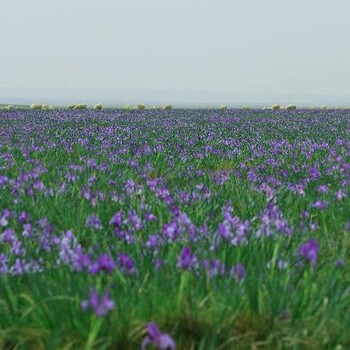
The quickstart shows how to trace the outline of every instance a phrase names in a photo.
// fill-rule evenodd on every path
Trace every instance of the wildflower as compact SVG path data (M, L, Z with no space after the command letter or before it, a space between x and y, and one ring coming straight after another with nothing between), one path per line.
M131 211L129 211L129 221L136 230L141 230L142 226L142 222L141 220L136 213L137 212Z
M341 268L345 265L345 262L343 258L338 258L335 262L334 264L336 266L334 267Z
M108 291L104 293L102 297L100 297L95 289L91 289L90 294L90 296L88 300L83 300L81 303L81 309L84 311L88 309L90 309L94 312L96 316L101 317L105 317L108 313L111 310L115 308L115 302L111 299Z
M203 266L207 272L208 272L210 277L212 278L216 276L221 273L222 275L225 274L225 265L221 264L219 260L217 259L216 259L212 261L204 260L203 262Z
M112 224L117 228L121 228L122 226L123 221L122 214L122 210L121 210L117 212L110 221L110 224Z
M151 345L155 347L159 350L175 350L176 348L176 344L169 334L165 333L162 333L156 323L149 323L147 326L147 334L148 334L144 340L143 341L141 346L141 350L146 350L147 346Z
M220 222L218 231L219 235L223 241L230 239L232 235L232 233L228 225L224 223L221 223Z
M319 242L316 240L311 239L307 242L302 244L299 250L299 255L305 260L309 261L312 266L315 266L317 262L319 247Z
M26 212L22 211L19 216L18 219L18 221L22 224L23 224L27 223L29 219L29 215Z
M301 214L301 216L305 219L310 217L310 215L308 211L304 210L303 210Z
M339 190L336 194L336 198L339 202L340 201L344 198L346 197L346 193L342 190Z
M310 225L310 229L311 231L315 231L319 229L319 227L317 223L311 223Z
M4 209L3 212L2 216L0 218L0 226L5 227L8 225L10 217L11 217L11 214L9 210L8 209Z
M171 222L171 223L163 225L162 231L164 235L170 242L174 241L179 234L178 231L178 227L176 222L174 221Z
M320 209L324 209L328 207L329 203L328 201L324 201L319 199L320 200L318 200L314 203L312 204L312 208Z
M17 238L14 231L10 228L5 230L0 235L0 241L4 243L11 243L17 240Z
M148 221L153 221L157 220L156 216L151 213L147 212L145 215L145 219Z
M74 263L73 261L74 267L75 269L80 272L87 268L91 265L91 260L89 255L84 253L81 247L82 246L77 246L74 251Z
M34 182L33 187L35 189L39 191L43 191L45 189L45 185L44 184L41 180L38 180Z
M19 259L18 258L15 260L15 264L10 268L10 273L13 275L22 275L24 272L23 262Z
M9 272L8 262L8 258L5 254L1 253L0 256L0 274L5 274Z
M159 271L161 267L163 267L166 263L167 262L163 259L157 259L157 258L153 260L153 264L156 270Z
M114 261L109 255L105 254L103 254L97 258L97 261L93 264L91 265L89 270L90 274L94 275L102 271L109 273L113 272L116 266L115 262Z
M318 186L318 192L321 193L326 194L330 191L329 190L327 185L322 185Z
M240 263L238 263L232 267L230 271L230 276L236 278L237 281L239 281L243 280L246 274L246 271L244 265Z
M298 195L303 196L305 195L305 188L303 184L297 184L295 188L296 192Z
M264 235L268 237L274 234L276 231L284 234L291 235L292 231L292 228L288 226L287 222L284 218L282 213L278 207L272 203L269 203L265 209L260 216L260 225L256 233L256 235L258 238Z
M184 247L178 259L178 262L177 266L184 270L187 270L197 263L197 259L196 257L192 255L190 248L186 246L187 247Z
M260 190L265 194L267 198L272 198L274 195L275 191L266 183L262 183L260 187Z
M91 227L95 230L100 230L102 229L102 225L100 220L95 214L91 214L86 220L85 225L87 227Z
M311 167L309 173L312 180L317 180L321 177L321 173L320 173L319 169L315 168L316 167Z
M67 188L67 184L66 182L62 182L58 191L59 194L61 194L65 193Z
M6 176L0 175L0 187L5 187L5 186L8 181L8 177Z
M125 272L130 275L135 273L138 270L136 270L134 262L127 254L121 253L118 257L118 263L122 271Z
M30 223L28 223L23 225L23 231L22 233L23 237L31 237L32 233L32 227Z
M156 235L151 235L147 237L149 238L148 239L146 243L146 247L149 248L155 248L159 246L160 246L161 242L161 237L160 237Z

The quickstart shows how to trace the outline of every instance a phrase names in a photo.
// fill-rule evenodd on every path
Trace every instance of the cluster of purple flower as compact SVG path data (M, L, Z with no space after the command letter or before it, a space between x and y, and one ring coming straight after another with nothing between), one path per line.
M38 119L26 112L10 111L0 122L0 275L22 275L28 273L43 273L55 269L88 276L87 280L110 281L117 275L130 282L153 274L199 278L224 281L243 289L253 273L270 273L276 267L279 273L292 276L294 267L302 267L302 273L319 271L320 249L328 250L322 235L326 232L331 224L339 231L350 231L350 224L345 221L343 206L347 201L350 172L350 146L347 116L337 111L331 118L312 112L309 119L302 121L287 114L285 120L276 114L273 119L260 110L261 118L254 118L246 111L219 114L214 111L199 111L185 112L183 117L165 117L147 112L136 114L105 110L95 116L90 110L85 113L61 112ZM98 285L81 304L82 309L92 311L97 317L104 317L116 307L109 290L100 294ZM175 341L151 322L141 348L175 349ZM320 120L324 120L330 128L332 142L324 141L325 132L318 127ZM333 268L342 268L347 261L337 255L331 262ZM260 255L265 263L258 267L253 264L250 254ZM339 220L328 221L340 212ZM21 142L15 141L20 134ZM291 132L298 136L290 137Z

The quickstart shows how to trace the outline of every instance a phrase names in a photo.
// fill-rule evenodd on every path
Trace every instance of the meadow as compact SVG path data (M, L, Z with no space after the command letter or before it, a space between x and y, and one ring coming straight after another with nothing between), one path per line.
M350 285L349 262L350 240L350 110L147 110L26 110L0 111L0 349L175 349L196 350L219 349L350 349Z

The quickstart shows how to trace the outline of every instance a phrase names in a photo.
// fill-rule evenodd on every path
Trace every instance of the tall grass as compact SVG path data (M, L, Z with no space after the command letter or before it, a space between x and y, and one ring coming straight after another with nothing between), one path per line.
M16 111L0 112L0 204L0 347L23 349L138 349L147 337L147 323L154 322L175 341L179 349L350 349L349 270L350 204L348 187L350 170L349 111L298 110L294 111L228 110L224 113L213 110L122 111L102 110L100 114L92 110Z

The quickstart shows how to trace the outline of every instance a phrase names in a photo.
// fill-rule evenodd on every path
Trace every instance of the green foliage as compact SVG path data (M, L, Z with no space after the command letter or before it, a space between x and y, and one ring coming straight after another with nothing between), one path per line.
M10 105L7 105L1 108L1 110L6 111L10 111L14 109L13 105L9 104Z
M138 103L135 107L136 110L144 110L146 108L144 104L139 103L139 105Z
M102 104L98 103L99 104L95 104L94 109L97 110L102 110L103 107Z
M41 110L43 109L43 105L42 104L38 104L34 103L30 105L30 109L35 110Z
M87 109L87 105L85 104L75 104L73 108L75 110L83 110Z

